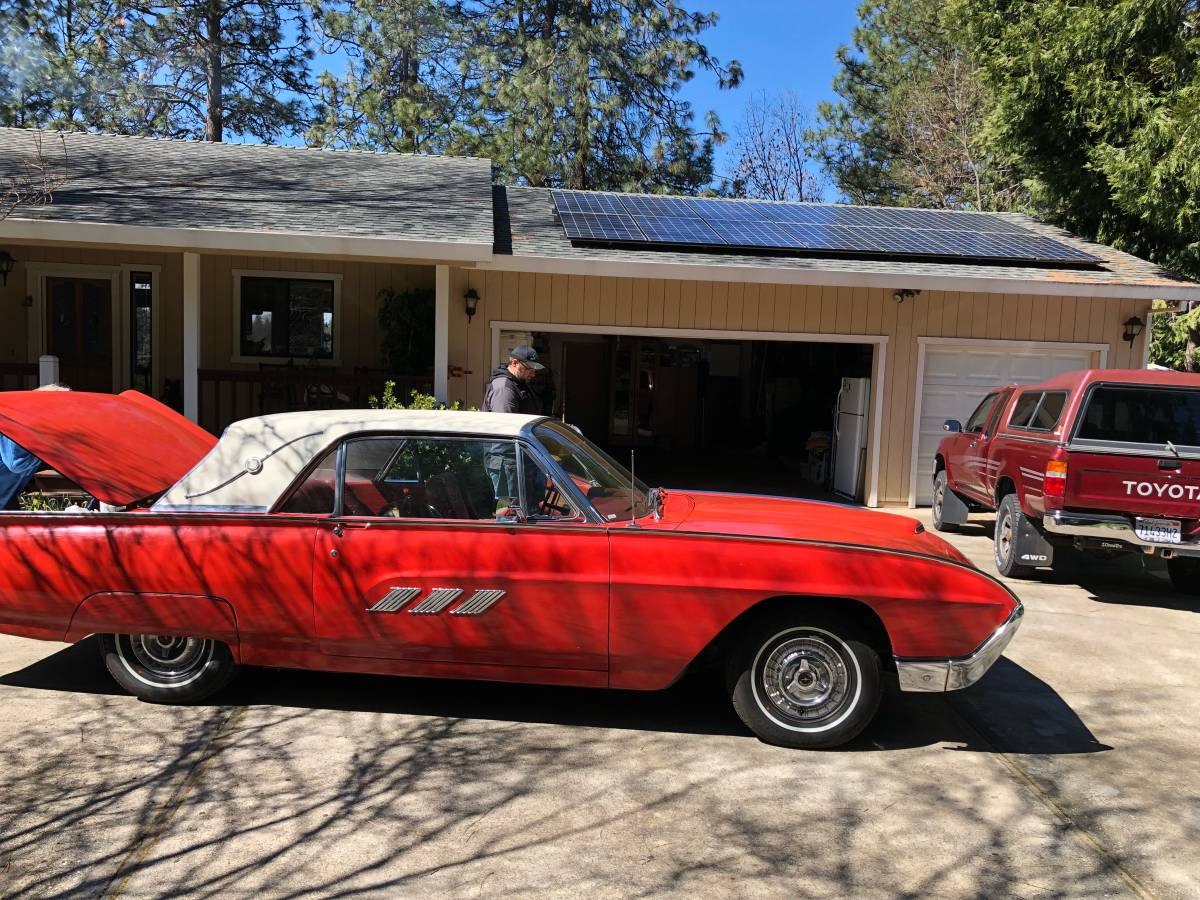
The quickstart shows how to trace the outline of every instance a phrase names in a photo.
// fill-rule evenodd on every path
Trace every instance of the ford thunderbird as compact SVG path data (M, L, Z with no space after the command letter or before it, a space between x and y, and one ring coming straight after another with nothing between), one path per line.
M472 412L347 410L271 415L236 422L218 439L143 394L0 393L0 431L76 486L89 502L69 510L0 512L0 632L69 643L96 634L106 667L121 686L146 701L195 703L222 688L242 665L645 690L667 688L694 665L722 665L733 705L749 729L766 742L799 748L833 747L857 736L873 719L886 679L909 691L950 691L974 684L1000 656L1019 624L1023 607L1011 592L910 518L840 505L770 497L649 488L574 429L543 417Z

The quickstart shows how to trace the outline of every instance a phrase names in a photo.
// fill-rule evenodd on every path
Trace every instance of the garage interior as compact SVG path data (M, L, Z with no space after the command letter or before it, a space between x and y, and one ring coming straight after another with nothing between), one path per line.
M536 384L547 412L576 426L627 466L634 450L638 477L649 483L692 488L843 500L861 500L865 481L865 450L869 417L864 398L861 418L843 417L846 444L840 457L835 448L835 418L844 379L861 379L857 389L868 399L873 349L871 344L703 339L535 331L529 336L548 368ZM836 482L846 493L834 494Z

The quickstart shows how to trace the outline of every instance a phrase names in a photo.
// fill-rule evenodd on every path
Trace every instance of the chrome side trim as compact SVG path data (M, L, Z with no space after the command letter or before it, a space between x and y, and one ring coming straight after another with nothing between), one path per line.
M450 611L450 615L479 615L496 603L505 595L506 591L498 589L478 590L466 601L454 609Z
M409 614L422 615L432 615L440 612L464 592L461 588L433 588L425 599L408 610Z
M1159 550L1168 550L1183 556L1200 556L1200 542L1180 543L1159 543L1147 541L1137 534L1130 519L1125 516L1089 513L1075 513L1067 511L1057 511L1043 518L1043 528L1049 533L1062 536L1079 537L1121 542L1150 551Z
M366 612L385 613L397 612L400 608L420 595L422 589L415 587L392 587L387 594L374 605L368 608Z
M895 658L901 690L913 692L938 692L958 690L971 686L983 676L1003 653L1017 631L1024 612L1023 605L1018 601L1008 619L993 632L976 650L964 657L941 660Z

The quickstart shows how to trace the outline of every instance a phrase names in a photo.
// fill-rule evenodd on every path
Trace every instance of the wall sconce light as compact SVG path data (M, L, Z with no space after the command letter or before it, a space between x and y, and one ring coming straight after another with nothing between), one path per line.
M906 288L895 291L892 295L894 302L898 304L902 303L907 299L915 298L920 293L920 289L908 289Z
M1144 328L1144 323L1138 316L1133 316L1123 323L1124 326L1123 339L1132 344Z
M6 286L8 276L12 271L15 264L15 260L13 256L5 250L0 250L0 280L0 285Z
M475 289L469 288L464 295L464 308L469 323L477 311L480 298Z

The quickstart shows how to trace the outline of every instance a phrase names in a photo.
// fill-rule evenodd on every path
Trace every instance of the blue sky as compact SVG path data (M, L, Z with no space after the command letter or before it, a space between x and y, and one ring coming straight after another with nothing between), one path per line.
M751 95L761 91L773 96L789 89L797 93L805 107L814 108L820 101L832 98L831 84L837 68L834 57L837 47L849 43L856 22L858 0L689 0L688 9L718 12L721 20L702 37L711 52L721 60L738 59L746 72L742 86L732 91L718 90L712 77L698 76L684 88L684 96L694 104L701 122L704 110L716 109L724 129L732 134ZM730 144L718 150L717 173L727 171Z

